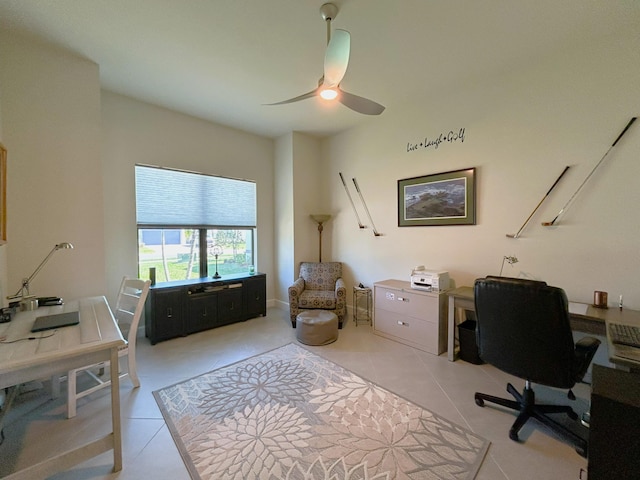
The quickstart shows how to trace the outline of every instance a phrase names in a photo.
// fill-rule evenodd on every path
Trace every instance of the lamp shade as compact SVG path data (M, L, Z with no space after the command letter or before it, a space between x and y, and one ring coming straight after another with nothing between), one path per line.
M310 217L316 222L320 224L321 224L327 221L331 218L331 215L327 214L311 214Z

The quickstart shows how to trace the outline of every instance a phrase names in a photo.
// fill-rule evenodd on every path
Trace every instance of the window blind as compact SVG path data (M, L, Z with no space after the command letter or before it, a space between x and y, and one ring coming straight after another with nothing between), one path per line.
M207 175L158 167L135 165L136 202L136 219L138 226L207 227L247 227L254 228L256 224L256 182Z

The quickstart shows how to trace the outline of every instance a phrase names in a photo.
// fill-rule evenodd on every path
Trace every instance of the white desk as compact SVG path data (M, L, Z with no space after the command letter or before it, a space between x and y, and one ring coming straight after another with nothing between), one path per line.
M49 338L22 341L8 344L0 344L0 388L10 387L33 380L48 378L56 374L65 373L70 369L110 360L112 365L118 365L118 348L125 343L105 297L90 297L66 303L64 306L42 307L34 311L17 313L11 322L0 325L0 336L6 336L8 341L19 338L47 336L51 331L32 334L30 330L34 321L37 316L76 310L80 312L80 321L79 325L60 328ZM68 470L72 466L112 449L114 458L114 472L122 470L122 450L120 416L119 381L118 368L111 368L112 432L101 438L77 448L9 475L7 479L23 479L46 478L57 472Z

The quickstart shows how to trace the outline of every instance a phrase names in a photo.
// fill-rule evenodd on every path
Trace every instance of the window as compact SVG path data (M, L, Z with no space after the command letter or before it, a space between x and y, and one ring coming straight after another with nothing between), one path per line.
M136 212L138 232L138 265L139 275L146 278L151 267L156 268L156 281L161 282L211 276L217 271L221 275L248 272L255 261L256 195L255 182L206 175L164 168L136 165ZM219 252L216 260L215 251Z

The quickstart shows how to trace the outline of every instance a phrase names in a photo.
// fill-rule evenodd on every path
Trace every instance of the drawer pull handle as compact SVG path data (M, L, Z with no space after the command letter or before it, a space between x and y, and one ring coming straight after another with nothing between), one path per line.
M404 302L409 302L409 299L404 297L398 297L398 300Z
M410 325L406 322L401 321L397 321L398 325L404 326L408 326Z

